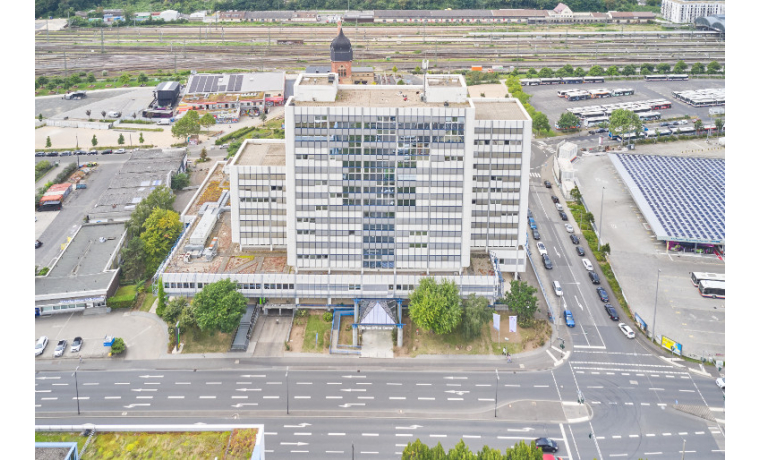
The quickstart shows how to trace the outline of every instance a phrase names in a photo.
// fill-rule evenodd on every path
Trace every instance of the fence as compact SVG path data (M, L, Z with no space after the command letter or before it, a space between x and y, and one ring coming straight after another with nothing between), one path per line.
M545 290L540 277L535 267L535 265L532 259L530 250L526 244L526 253L530 262L532 268L537 280L541 291L547 304L550 316L550 321L554 324L556 316L554 314L553 307Z
M340 329L341 321L343 316L353 316L354 314L353 308L342 308L333 310L333 317L330 340L330 353L343 354L360 354L359 346L349 345L343 345L339 344Z

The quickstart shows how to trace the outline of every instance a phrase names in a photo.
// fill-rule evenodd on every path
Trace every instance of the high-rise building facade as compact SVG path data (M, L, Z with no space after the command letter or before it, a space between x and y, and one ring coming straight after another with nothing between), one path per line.
M661 12L664 19L676 23L692 23L699 17L709 16L725 14L725 1L712 0L708 1L702 0L663 0L661 6Z

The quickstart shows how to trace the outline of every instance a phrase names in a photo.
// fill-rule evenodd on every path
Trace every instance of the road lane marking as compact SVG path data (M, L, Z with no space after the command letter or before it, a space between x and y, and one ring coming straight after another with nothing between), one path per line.
M56 386L68 386L68 383L54 383L51 385Z
M206 382L207 385L219 385L223 382Z
M326 396L326 399L341 399L344 397L340 396Z
M144 382L144 384L149 385L159 385L162 383L160 382Z
M633 434L629 435L629 438L637 438L640 436L637 434Z
M593 389L600 389L604 387L602 386L589 386L586 388Z
M488 384L476 384L476 387L489 387L492 385Z
M53 390L35 390L35 393L49 393Z
M190 382L175 382L176 385L189 385L192 383Z
M199 399L216 399L216 396L199 396Z
M185 396L168 396L168 399L184 399Z
M662 436L670 436L673 434L669 433L662 433Z
M649 390L656 391L664 391L664 389L662 388L649 388Z
M414 436L412 434L404 433L396 433L395 436L398 437L410 437Z
M644 455L660 455L663 453L661 452L645 452Z
M264 396L263 399L279 399L279 396Z
M312 385L312 382L298 382L295 384L300 385Z
M650 406L650 403L646 403L642 402L641 405L644 406Z
M399 386L403 384L401 383L391 383L389 382L385 384L388 384L386 385Z
M437 438L445 438L448 436L444 434L431 434L430 437Z
M696 391L692 390L679 390L679 392L686 392L693 393Z
M503 386L508 387L520 387L520 384L506 384Z
M99 385L99 383L83 383L83 385L87 386L92 385Z
M418 383L415 385L420 386L430 386L433 384L429 383Z
M697 435L700 435L706 433L703 431L699 431L694 433Z
M418 397L418 400L435 400L435 397Z
M56 400L59 398L57 397L49 397L45 398L39 398L42 400Z
M619 435L613 435L612 438L615 439L621 439L621 436Z
M364 454L379 454L379 452L375 451L362 451L359 453Z
M655 434L647 434L644 436L649 437L653 437L657 435Z
M344 436L347 434L345 433L328 433L328 436Z
M106 396L105 399L121 399L121 396Z
M252 382L236 382L236 385L248 385L252 384Z
M136 399L153 399L153 396L137 396Z
M366 399L373 400L374 398L374 396L359 396L358 399Z
M231 396L231 399L248 399L248 396Z
M380 435L377 433L362 433L362 436L367 436L376 437Z
M682 435L688 435L688 432L680 432L677 434Z
M550 386L548 385L534 385L534 388L547 388Z
M76 396L71 399L76 400L87 400L90 398L88 397L81 397L83 396L77 397Z
M479 435L463 435L462 438L475 439L479 439L482 437Z
M313 433L309 432L295 432L294 435L299 436L309 436Z
M327 382L327 385L340 385L343 383L341 382Z
M312 397L310 396L294 396L294 399L309 399Z
M454 401L460 401L464 399L462 398L447 398L447 400Z
M404 400L407 398L405 397L389 397L390 400Z
M478 398L478 401L494 401L494 398Z

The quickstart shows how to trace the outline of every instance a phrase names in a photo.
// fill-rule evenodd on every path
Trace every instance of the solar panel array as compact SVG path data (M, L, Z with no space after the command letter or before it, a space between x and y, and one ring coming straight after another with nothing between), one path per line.
M226 85L220 85L218 84L223 77L219 75L194 75L191 81L188 94L200 93L231 92L237 92L241 91L244 75L230 75Z
M672 241L687 240L700 240L706 242L725 241L725 160L719 159L693 158L640 155L616 155L639 189L651 210Z

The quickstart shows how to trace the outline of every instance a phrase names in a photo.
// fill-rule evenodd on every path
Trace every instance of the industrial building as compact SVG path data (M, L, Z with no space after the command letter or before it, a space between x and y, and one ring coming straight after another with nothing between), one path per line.
M142 199L146 197L158 186L171 186L171 176L186 171L187 154L185 149L148 149L133 151L129 160L123 164L118 174L112 179L106 192L100 196L97 202L87 216L90 222L120 222L127 221L135 207Z
M62 253L50 268L49 272L44 276L35 276L35 315L43 315L61 313L100 307L105 308L107 298L113 295L118 288L119 282L118 254L126 236L124 225L120 223L83 224L71 238Z
M184 95L176 110L181 114L189 110L195 110L200 114L211 113L219 123L237 123L243 114L256 114L266 106L280 105L284 103L285 87L285 72L262 72L260 73L234 74L197 74L191 76L186 86Z
M189 226L159 273L169 295L192 296L206 284L231 276L246 297L276 299L294 304L330 305L340 302L352 304L354 298L406 298L423 277L455 280L462 295L482 295L493 301L504 294L505 282L501 273L526 270L525 240L532 120L516 99L469 99L462 75L426 75L422 85L391 86L375 85L341 85L337 74L327 74L301 74L285 107L286 140L247 140L232 160L213 169L182 216Z

